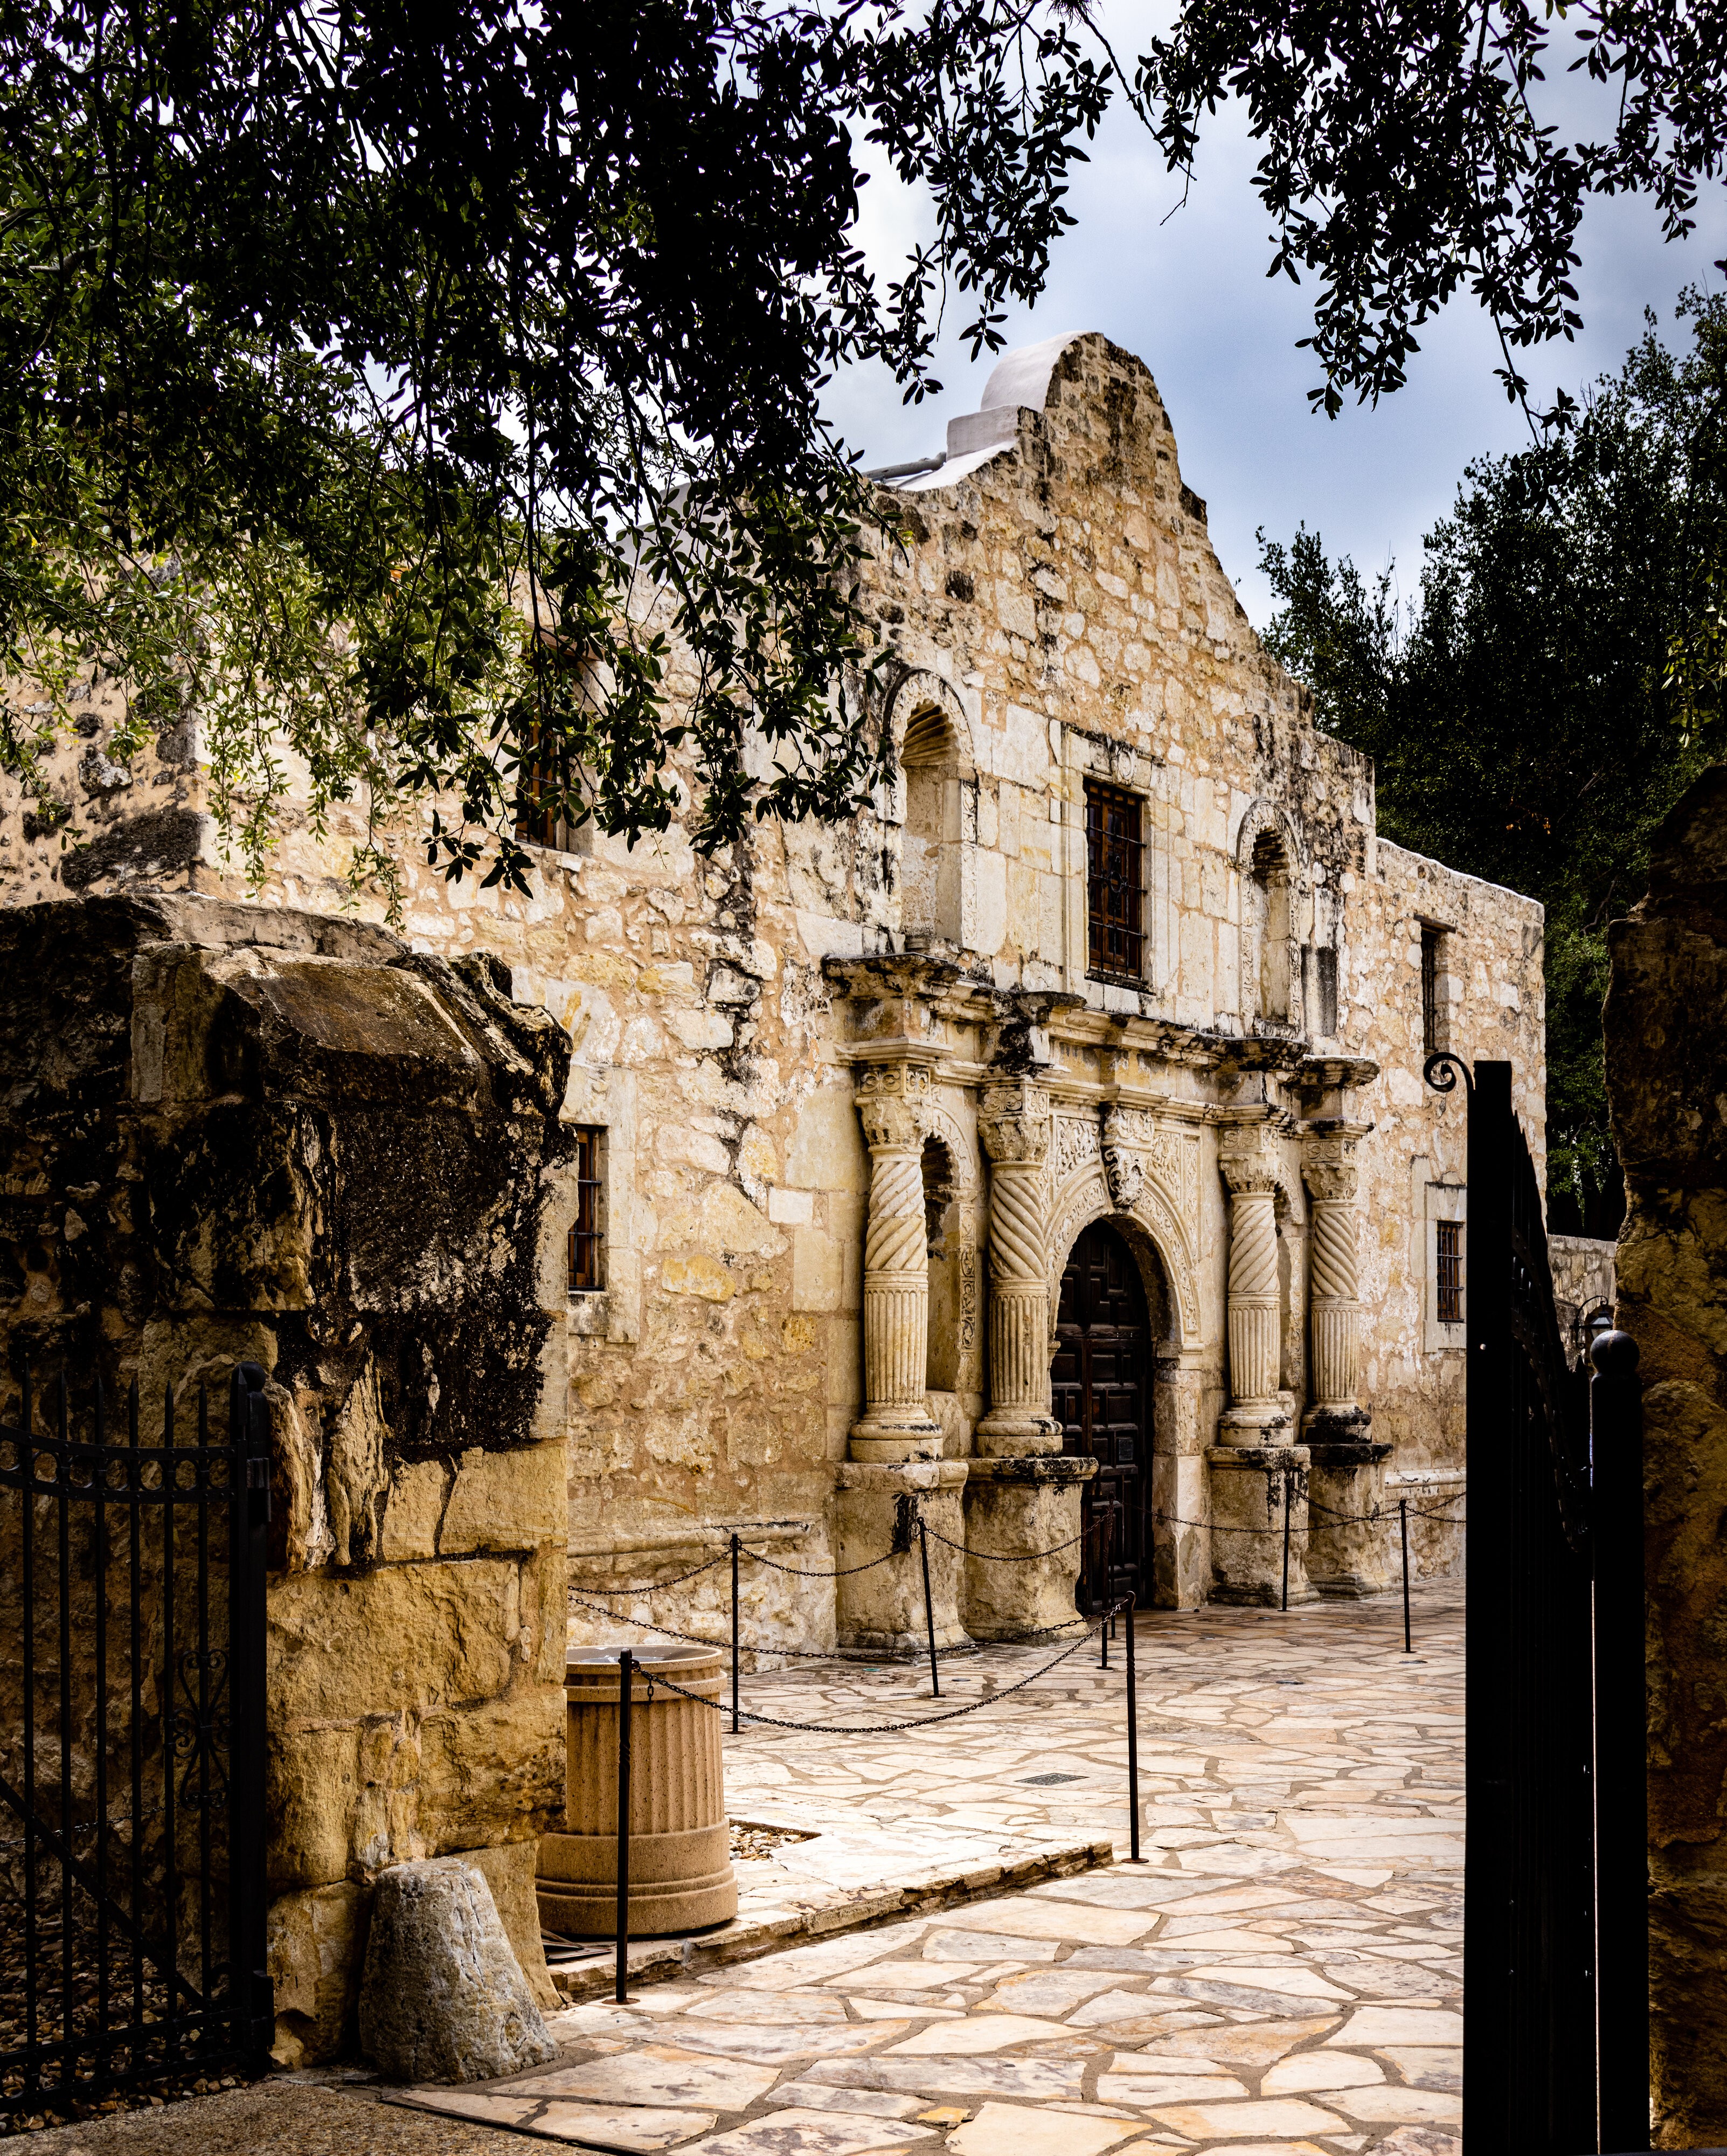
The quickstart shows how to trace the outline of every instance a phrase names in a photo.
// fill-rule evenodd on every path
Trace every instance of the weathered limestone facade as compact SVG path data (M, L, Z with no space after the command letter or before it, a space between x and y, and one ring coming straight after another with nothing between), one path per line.
M720 1637L727 1570L607 1605L587 1589L678 1574L741 1539L791 1572L743 1564L746 1640L910 1652L922 1633L921 1527L938 1630L950 1643L1057 1632L1073 1620L1078 1546L1022 1569L990 1557L1074 1543L1094 1489L1145 1491L1140 1591L1167 1604L1275 1596L1285 1491L1293 1501L1291 1594L1371 1592L1387 1580L1388 1536L1335 1524L1400 1492L1443 1496L1462 1484L1462 1332L1437 1279L1440 1224L1467 1263L1463 1113L1422 1086L1424 1029L1462 1055L1508 1057L1538 1160L1544 1091L1540 909L1378 839L1369 763L1314 727L1304 693L1262 650L1214 554L1154 382L1139 360L1091 335L1009 356L936 468L895 485L899 542L870 565L864 598L895 652L881 719L899 748L899 778L849 827L763 828L725 855L700 860L679 827L636 845L582 834L581 853L546 852L529 900L428 874L412 829L397 834L412 949L500 960L518 1004L548 1012L574 1042L562 1121L598 1135L604 1286L566 1297L538 1424L563 1435L575 1639L652 1619ZM1 779L0 880L13 903L136 887L233 891L207 815L193 723L116 780L95 739L65 758L64 788L87 845L25 834L15 785ZM1121 1253L1139 1331L1136 1440L1081 1441L1053 1408L1051 1355L1092 1356L1103 1336L1063 1319L1063 1283L1077 1248ZM1089 805L1108 798L1137 821L1131 967L1094 965L1088 914ZM341 905L341 816L325 843L298 825L275 855L264 903L333 913ZM577 1219L575 1172L549 1168L548 1249ZM1417 1538L1424 1563L1456 1563L1461 1537L1435 1524ZM893 1550L893 1562L838 1581L819 1576Z

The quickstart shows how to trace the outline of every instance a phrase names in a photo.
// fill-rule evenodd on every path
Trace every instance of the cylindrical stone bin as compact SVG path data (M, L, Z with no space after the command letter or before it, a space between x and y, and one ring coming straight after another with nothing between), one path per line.
M739 1897L730 1857L721 1752L720 1715L711 1707L659 1688L650 1700L643 1671L664 1676L702 1700L719 1700L724 1681L720 1653L708 1648L674 1645L635 1649L637 1676L633 1688L628 1923L632 1937L655 1937L713 1927L736 1917ZM620 1647L591 1646L571 1650L566 1661L566 1799L564 1830L541 1837L536 1881L541 1926L546 1932L571 1938L611 1938L616 1934L618 1740Z

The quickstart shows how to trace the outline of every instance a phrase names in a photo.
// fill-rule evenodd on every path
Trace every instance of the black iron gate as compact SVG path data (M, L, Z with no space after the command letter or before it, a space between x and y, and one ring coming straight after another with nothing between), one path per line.
M245 1363L232 1374L225 1435L213 1432L203 1389L178 1426L170 1394L156 1442L143 1442L136 1384L114 1430L99 1388L75 1420L64 1379L36 1399L28 1375L0 1432L0 2114L73 2107L110 2091L172 2075L220 2071L259 2061L271 2042L272 2002L264 1964L264 1608L269 1448L261 1368Z
M1555 1309L1539 1181L1512 1103L1510 1064L1431 1057L1427 1077L1440 1091L1468 1087L1467 1469L1472 1494L1466 1615L1467 1815L1464 1964L1464 2140L1473 2156L1557 2156L1648 2148L1647 1883L1640 1391L1633 1342L1612 1332L1595 1343L1593 1378L1570 1369Z

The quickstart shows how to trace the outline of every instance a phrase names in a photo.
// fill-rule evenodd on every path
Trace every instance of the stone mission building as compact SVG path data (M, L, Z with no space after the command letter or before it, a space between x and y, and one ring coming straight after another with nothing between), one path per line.
M1089 334L1010 354L927 466L885 474L900 530L866 577L864 603L891 640L895 784L850 827L760 828L746 845L704 862L677 828L629 848L585 831L544 847L530 900L443 883L402 833L406 944L438 957L500 960L513 1004L548 1012L574 1043L536 1276L549 1328L535 1430L564 1462L573 1640L652 1622L717 1637L725 1573L604 1603L588 1589L682 1574L730 1540L789 1569L745 1565L745 1637L773 1647L913 1650L924 1624L914 1526L926 1526L938 1629L950 1645L1058 1632L1081 1603L1127 1590L1164 1607L1276 1598L1286 1502L1292 1502L1292 1597L1368 1593L1391 1584L1396 1526L1342 1524L1402 1494L1432 1501L1460 1487L1468 1219L1461 1110L1422 1086L1425 1050L1507 1058L1539 1160L1544 1084L1540 908L1379 839L1367 760L1315 728L1304 692L1263 651L1215 555L1155 383L1139 359ZM9 779L0 881L13 906L136 891L244 898L209 819L193 722L126 769L76 744L60 773L84 845L34 832ZM346 1409L310 1429L301 1562L312 1573L335 1551L330 1494L339 1495L343 1565L388 1559L399 1534L429 1535L424 1442L407 1458L378 1394L360 1464L342 1454ZM330 916L342 911L341 819L325 841L298 822L274 857L263 906ZM1415 1547L1428 1568L1458 1561L1458 1531L1423 1522Z

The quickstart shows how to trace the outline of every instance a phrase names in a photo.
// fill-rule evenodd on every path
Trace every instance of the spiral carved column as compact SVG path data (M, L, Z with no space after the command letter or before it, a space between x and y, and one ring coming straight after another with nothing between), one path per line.
M1304 1144L1303 1176L1311 1199L1309 1322L1312 1372L1312 1404L1304 1419L1304 1435L1311 1444L1362 1445L1369 1438L1371 1417L1357 1401L1360 1313L1357 1247L1359 1170L1355 1159L1358 1133L1334 1129L1309 1135Z
M1321 1594L1349 1597L1383 1592L1392 1579L1390 1527L1376 1517L1382 1509L1384 1465L1391 1448L1371 1441L1371 1417L1358 1403L1358 1170L1355 1158L1356 1134L1335 1129L1309 1134L1304 1145L1303 1175L1310 1197L1309 1323L1313 1401L1303 1421L1303 1440L1310 1450L1309 1488L1314 1517L1308 1553L1309 1574Z
M1289 1420L1278 1398L1280 1354L1276 1213L1277 1171L1263 1127L1254 1126L1243 1132L1220 1153L1220 1168L1232 1196L1232 1216L1227 1287L1227 1330L1231 1404L1220 1425L1220 1442L1243 1445L1281 1441Z
M858 1078L858 1104L873 1161L864 1254L864 1414L851 1430L852 1458L877 1462L940 1457L940 1430L926 1408L928 1301L927 1236L921 1163L930 1073L915 1063L868 1066Z
M992 1163L990 1236L990 1409L976 1427L976 1449L981 1456L1025 1456L1059 1451L1061 1430L1050 1412L1048 1306L1044 1229L1047 1163L1051 1125L1048 1097L1035 1081L1023 1079L988 1086L979 1106L979 1131Z

